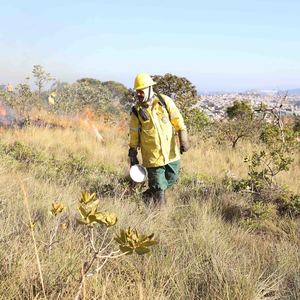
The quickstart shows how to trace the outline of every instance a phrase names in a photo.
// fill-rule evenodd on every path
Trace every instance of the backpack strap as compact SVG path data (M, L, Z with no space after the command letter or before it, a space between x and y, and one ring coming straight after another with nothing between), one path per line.
M156 93L157 96L159 100L160 105L165 108L168 114L170 122L171 122L171 117L165 101L163 97L158 93Z
M161 105L165 108L167 108L166 105L166 103L162 96L163 95L161 95L158 93L156 93L156 94L159 99Z
M157 98L158 96L159 101L158 103L163 107L165 108L168 114L170 122L171 122L171 117L165 101L164 99L160 94L156 93ZM134 114L137 118L138 119L140 124L141 124L141 122L139 118L139 113L135 106L133 106L131 112L134 113Z
M137 108L136 110L135 106L133 106L131 112L135 114L135 115L138 119L139 120Z
M132 106L131 113L133 113L137 118L139 122L140 127L141 126L141 121L140 121L138 112L135 106ZM140 145L140 128L138 130L138 145Z

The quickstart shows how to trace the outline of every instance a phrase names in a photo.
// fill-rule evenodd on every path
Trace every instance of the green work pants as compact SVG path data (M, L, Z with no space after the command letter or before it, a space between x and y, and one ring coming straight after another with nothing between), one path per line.
M148 181L149 189L154 192L155 191L163 191L172 186L177 180L179 175L180 165L180 160L179 160L172 162L163 166L157 167L147 168L148 176Z

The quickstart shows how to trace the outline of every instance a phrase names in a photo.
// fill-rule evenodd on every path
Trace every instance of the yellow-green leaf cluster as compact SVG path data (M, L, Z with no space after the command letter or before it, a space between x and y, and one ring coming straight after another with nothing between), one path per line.
M148 235L139 235L136 229L131 229L130 226L127 230L121 229L120 234L115 237L115 242L116 240L119 244L119 249L124 253L131 254L135 252L140 255L150 252L150 251L149 247L158 244L158 242L154 240L153 241L154 234Z
M87 192L83 192L79 201L81 203L82 203L78 208L79 214L80 212L81 219L77 219L77 222L80 224L91 226L91 227L96 224L102 224L108 227L115 225L117 221L117 217L114 213L110 212L103 212L98 210L99 199L96 198L96 194L95 193L91 194Z
M36 223L34 222L29 222L27 225L27 226L30 230L34 230L36 226Z
M53 216L56 216L64 210L64 204L59 202L54 202L53 204L52 202L52 207L50 211Z
M96 215L96 221L105 225L108 227L115 225L117 221L117 217L114 213L108 212L98 212Z
M92 194L88 192L82 192L79 202L83 204L88 204L92 202L95 202L97 200L96 195L97 194L93 193Z

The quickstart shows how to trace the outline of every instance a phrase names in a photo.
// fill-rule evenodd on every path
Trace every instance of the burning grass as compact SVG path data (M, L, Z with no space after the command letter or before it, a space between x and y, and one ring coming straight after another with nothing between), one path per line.
M42 109L33 109L29 112L27 112L27 116L22 115L18 115L13 109L6 105L0 102L0 128L2 132L5 129L10 128L37 127L48 128L71 129L75 129L75 130L79 128L94 136L97 142L101 143L105 141L103 137L101 132L108 128L107 124L111 122L104 117L96 117L92 111L88 108L81 113L73 116L69 115L62 115L54 114ZM122 125L118 128L125 128L124 123L120 122L119 125Z

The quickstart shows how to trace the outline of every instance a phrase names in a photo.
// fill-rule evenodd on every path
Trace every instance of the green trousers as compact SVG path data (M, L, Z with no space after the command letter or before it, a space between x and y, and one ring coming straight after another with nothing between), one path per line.
M148 181L149 189L152 191L163 191L172 186L177 180L179 175L180 165L180 160L177 160L166 165L158 167L147 168L148 176Z

